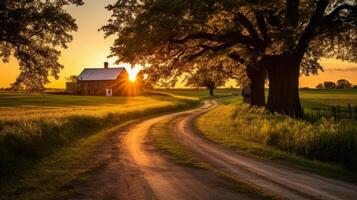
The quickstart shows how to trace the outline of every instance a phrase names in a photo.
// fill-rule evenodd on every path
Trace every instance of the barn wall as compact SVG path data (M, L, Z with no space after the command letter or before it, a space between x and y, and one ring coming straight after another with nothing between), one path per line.
M95 81L78 81L78 93L81 95L99 95L104 96L106 93L105 89L112 89L113 91L113 95L115 96L119 96L130 95L131 92L129 92L131 87L130 82L129 84L128 76L127 72L123 73L123 71L118 78L117 80L109 81L99 81L101 80Z

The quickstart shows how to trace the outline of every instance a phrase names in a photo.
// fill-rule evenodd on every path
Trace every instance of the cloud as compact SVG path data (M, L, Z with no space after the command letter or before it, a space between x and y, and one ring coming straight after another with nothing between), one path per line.
M325 71L329 71L342 72L357 72L357 67L342 67L344 68L340 67L342 68L326 68Z

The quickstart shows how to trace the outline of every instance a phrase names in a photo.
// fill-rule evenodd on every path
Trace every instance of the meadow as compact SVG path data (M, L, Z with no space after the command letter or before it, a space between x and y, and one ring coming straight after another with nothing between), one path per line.
M240 89L228 88L221 88L217 89L214 91L214 95L213 97L209 95L209 90L205 89L198 89L180 88L174 89L176 88L172 89L157 89L156 91L160 92L169 93L175 95L181 96L198 98L202 100L210 99L214 99L219 98L230 96L239 96L241 95L241 91Z
M186 107L197 102L194 98L178 97L167 95L151 95L131 97L104 97L74 96L43 94L1 93L0 96L0 157L1 171L0 176L4 176L11 173L12 165L18 160L23 158L28 159L41 157L49 153L53 148L64 146L79 138L88 136L99 131L104 128L112 126L137 118Z
M2 92L0 96L0 199L66 199L68 195L72 193L71 185L82 181L94 170L89 163L96 159L92 157L110 136L120 131L122 127L135 121L158 114L183 109L199 104L198 98L185 97L163 93L159 94L143 94L139 96L131 97L74 96L70 95L37 94Z

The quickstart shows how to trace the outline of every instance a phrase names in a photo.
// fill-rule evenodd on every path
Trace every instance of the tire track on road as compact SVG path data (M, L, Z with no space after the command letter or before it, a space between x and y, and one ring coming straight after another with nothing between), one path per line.
M192 151L196 153L201 158L220 170L233 176L240 180L243 180L275 193L287 199L324 199L328 200L353 199L357 199L357 186L352 184L319 176L314 174L280 165L265 161L259 161L255 159L246 157L225 148L197 135L194 126L194 121L201 115L216 107L218 103L214 102L214 106L202 110L189 115L177 123L176 130L180 142Z

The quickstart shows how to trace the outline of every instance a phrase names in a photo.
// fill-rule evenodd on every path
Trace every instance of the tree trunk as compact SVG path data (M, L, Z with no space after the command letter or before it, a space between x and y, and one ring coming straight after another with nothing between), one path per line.
M251 106L254 106L261 107L265 106L265 88L266 70L262 67L254 67L248 66L247 70L247 74L250 80L251 93L250 102Z
M210 96L214 96L214 89L215 88L211 87L209 89Z
M303 118L303 111L300 103L298 86L299 84L299 71L300 61L297 56L293 55L289 55L283 54L284 55L272 56L269 57L269 61L266 67L268 73L269 81L269 93L267 105L267 109L272 112L276 112L288 115L292 117L299 118Z

